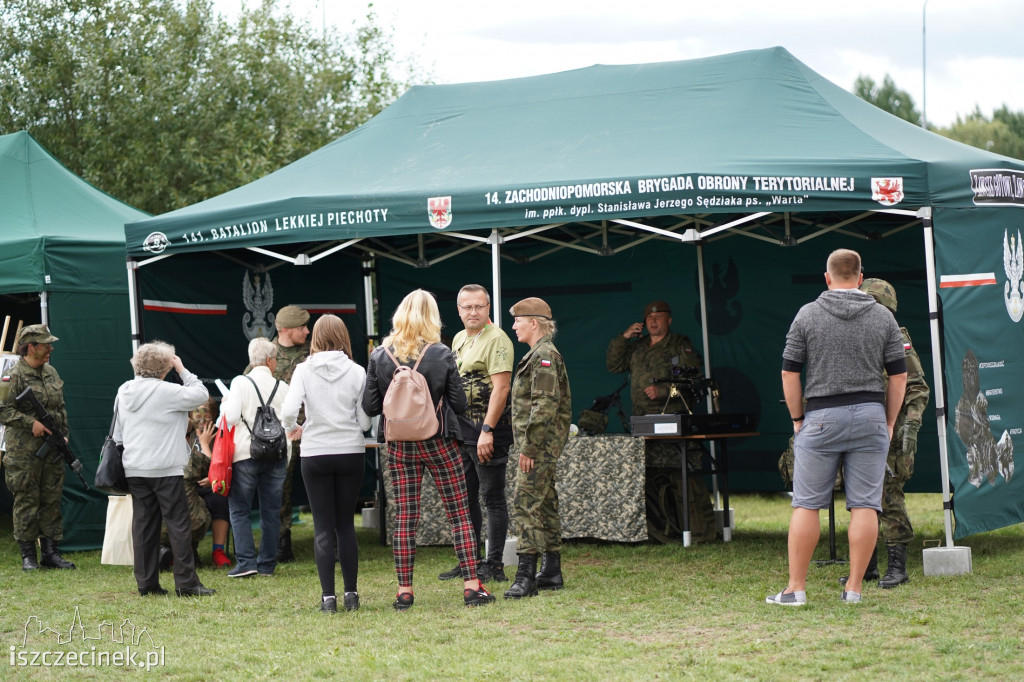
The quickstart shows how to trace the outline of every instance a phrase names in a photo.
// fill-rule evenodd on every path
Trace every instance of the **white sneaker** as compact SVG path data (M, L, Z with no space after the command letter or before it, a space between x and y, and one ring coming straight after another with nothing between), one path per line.
M805 593L798 593L794 592L786 593L784 590L776 594L766 596L766 603L787 606L801 606L806 605L806 597Z

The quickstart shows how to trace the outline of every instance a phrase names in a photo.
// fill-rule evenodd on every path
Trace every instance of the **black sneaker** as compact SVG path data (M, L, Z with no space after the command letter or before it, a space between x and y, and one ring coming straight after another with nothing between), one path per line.
M414 602L414 595L411 593L402 593L397 595L396 599L393 605L395 610L400 611L404 611L410 609Z
M438 579L443 581L450 580L457 578L462 576L461 569L458 563L454 568L448 571L443 572L438 575Z
M479 589L464 589L464 604L468 607L473 607L488 604L495 601L494 595L489 594L481 582Z
M486 559L481 561L477 567L477 576L481 582L506 582L508 579L504 572L504 565L491 560Z
M345 592L343 599L343 604L346 611L354 611L359 609L360 605L359 596L357 592Z
M336 597L326 597L328 598L323 598L319 608L320 611L324 613L333 614L337 612L337 604Z

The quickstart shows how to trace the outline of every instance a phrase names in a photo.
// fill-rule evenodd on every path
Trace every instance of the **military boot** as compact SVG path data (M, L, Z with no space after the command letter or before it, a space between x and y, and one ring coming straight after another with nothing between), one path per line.
M892 545L887 545L888 555L887 571L878 583L881 588L886 589L890 589L909 581L909 577L906 571L906 555L907 545L903 544L896 544Z
M277 561L280 563L287 563L295 560L292 548L290 529L280 531L278 546Z
M36 544L33 540L32 542L19 542L22 558L22 570L36 570L40 568L36 554Z
M55 541L51 538L40 538L41 554L41 566L45 568L72 569L76 568L75 564L67 560L62 557Z
M525 597L536 596L538 592L536 579L537 567L537 555L533 554L519 554L519 563L517 572L513 583L509 589L504 594L505 599L519 599Z
M538 590L556 590L564 588L560 565L560 553L556 552L545 552L542 556L540 571L535 575Z
M876 580L879 578L877 550L877 545L870 558L868 565L865 570L863 578L864 581L871 581ZM839 578L840 585L845 587L848 580L848 575Z

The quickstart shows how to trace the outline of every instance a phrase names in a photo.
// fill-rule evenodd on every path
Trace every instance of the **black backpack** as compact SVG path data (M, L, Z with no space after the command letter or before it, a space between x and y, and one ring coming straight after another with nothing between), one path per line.
M267 403L272 401L280 383L280 379L276 381L268 401L264 402L256 383L250 377L245 376L253 385L261 404L256 410L256 414L253 426L249 427L248 423L241 419L251 433L250 448L250 455L252 460L258 462L277 462L287 457L287 438L283 427L272 406Z

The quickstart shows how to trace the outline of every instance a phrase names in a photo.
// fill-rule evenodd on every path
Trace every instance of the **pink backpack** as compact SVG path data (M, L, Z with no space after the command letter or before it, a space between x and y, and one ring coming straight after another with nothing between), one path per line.
M417 370L428 348L433 344L428 344L423 348L417 361L412 367L401 364L386 346L384 350L394 363L396 368L383 400L383 412L385 419L385 440L390 442L401 441L423 441L434 437L438 432L441 422L441 406L443 399L434 408L426 378Z

